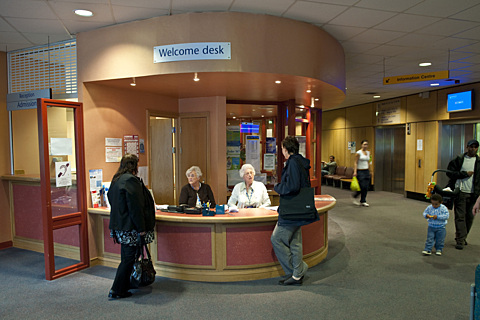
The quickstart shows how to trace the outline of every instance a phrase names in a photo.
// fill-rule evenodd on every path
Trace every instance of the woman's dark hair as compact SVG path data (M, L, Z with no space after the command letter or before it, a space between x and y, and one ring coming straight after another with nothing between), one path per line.
M368 140L364 139L366 140L362 140L360 145L361 145L366 142L368 143Z
M137 156L133 154L125 154L122 158L118 169L112 179L112 184L117 181L120 176L125 173L130 173L134 175L136 175L138 171L138 162L139 160Z
M289 154L298 154L299 152L299 143L297 139L293 136L287 136L282 142L282 146L287 150Z

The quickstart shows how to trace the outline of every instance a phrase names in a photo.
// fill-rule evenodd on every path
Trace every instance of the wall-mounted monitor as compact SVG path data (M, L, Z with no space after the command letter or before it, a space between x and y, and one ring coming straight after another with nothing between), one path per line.
M470 91L465 91L456 93L452 93L447 95L447 112L454 112L467 111L472 110L473 106L473 90L468 90Z
M242 122L240 126L240 132L243 133L259 133L259 124L250 123Z

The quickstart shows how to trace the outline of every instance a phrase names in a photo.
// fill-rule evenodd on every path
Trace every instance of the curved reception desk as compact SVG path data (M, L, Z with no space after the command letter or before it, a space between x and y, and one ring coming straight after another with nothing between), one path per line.
M257 209L241 209L236 213L208 216L164 212L156 211L156 240L149 246L158 276L185 280L217 282L242 281L276 277L284 274L277 260L270 241L270 237L277 222L277 211L259 208ZM319 263L326 257L328 250L328 236L327 232L328 210L335 206L336 200L329 195L315 195L316 205L321 220L302 227L304 259L310 268ZM100 263L116 267L119 262L120 245L115 245L109 235L109 210L105 208L91 208L88 210L93 221L93 227Z

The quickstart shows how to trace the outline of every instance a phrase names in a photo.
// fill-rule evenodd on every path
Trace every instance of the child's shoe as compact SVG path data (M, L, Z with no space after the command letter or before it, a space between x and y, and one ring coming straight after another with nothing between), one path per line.
M442 251L436 251L436 253L434 253L438 256L441 256L442 255Z
M431 255L431 251L423 250L422 253L424 256Z

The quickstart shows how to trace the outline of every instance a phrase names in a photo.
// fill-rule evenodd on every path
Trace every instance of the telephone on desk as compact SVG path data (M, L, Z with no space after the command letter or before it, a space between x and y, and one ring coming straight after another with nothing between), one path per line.
M170 205L166 208L168 209L163 209L160 211L165 212L176 213L195 214L200 214L202 213L201 208L199 208L189 207L189 206L185 204L182 204L178 206L174 205Z

